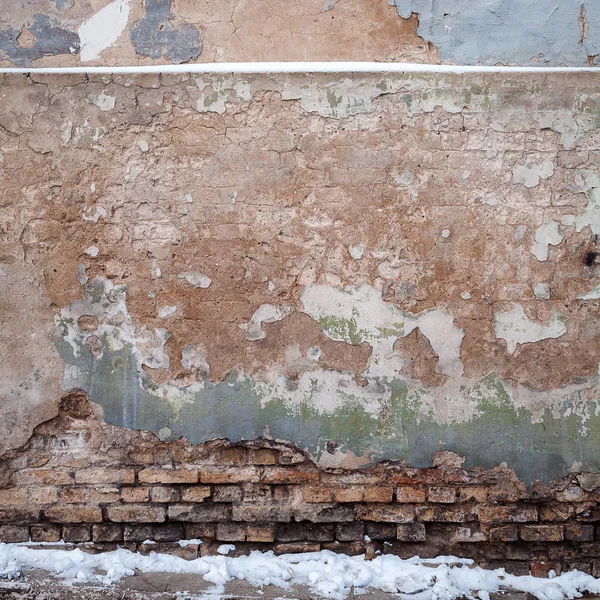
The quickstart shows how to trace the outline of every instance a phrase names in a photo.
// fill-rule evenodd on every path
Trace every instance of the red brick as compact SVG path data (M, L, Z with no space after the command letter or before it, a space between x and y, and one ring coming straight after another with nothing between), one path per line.
M490 542L513 542L518 540L518 527L515 525L508 525L506 526L494 527L490 528Z
M133 469L90 468L92 469L79 470L75 474L75 479L76 483L81 484L131 484L135 482L135 473Z
M456 501L457 492L456 488L444 486L434 486L428 488L428 501L436 503L455 503Z
M560 504L556 503L557 504L543 505L539 506L539 518L543 521L565 521L571 518L574 513L574 507L564 503Z
M569 541L593 541L594 537L594 526L590 524L572 523L567 523L565 526L565 539Z
M107 507L107 516L110 521L117 522L149 523L158 522L164 522L166 518L166 511L164 506L153 506L145 504L126 504L122 505L113 505Z
M552 570L556 575L560 575L561 572L560 563L534 562L531 566L530 572L533 577L544 578L548 578Z
M364 492L365 494L364 498L365 502L386 503L392 502L393 498L393 487L388 487L370 486L365 488Z
M482 503L487 500L488 493L487 488L483 487L477 487L471 486L469 487L461 487L459 490L459 495L460 501L466 502L471 501Z
M149 492L150 488L146 487L126 487L121 489L121 498L123 502L131 503L135 503L146 502L149 500Z
M8 489L0 490L0 505L9 506L21 506L26 504L28 499L27 489L11 488L13 489Z
M214 538L216 534L216 529L215 524L211 523L184 523L185 537L187 539L199 539L201 540Z
M262 449L250 449L248 453L248 463L256 465L272 465L277 464L278 452L275 450L268 448Z
M247 528L246 541L251 542L260 542L269 543L274 541L275 537L275 529L274 525L248 525Z
M192 484L198 482L198 475L197 471L185 469L166 469L154 467L144 469L138 473L138 478L140 483L155 484Z
M71 504L82 504L87 502L89 497L89 490L86 488L69 487L61 489L60 494L60 498L62 503Z
M74 484L74 479L72 473L63 469L57 468L52 469L23 469L16 472L13 476L16 485L21 486L27 486L54 485L58 486Z
M478 507L478 514L480 522L511 522L520 523L533 521L537 521L538 517L538 511L536 506L518 505L497 506L493 505L482 505Z
M123 525L107 524L100 524L98 525L94 525L92 529L93 542L115 542L123 540Z
M113 486L109 487L92 487L89 492L89 501L91 504L110 503L114 503L120 501L120 490L116 487Z
M86 542L91 540L91 527L88 525L80 525L64 524L63 527L63 538L65 542L81 543Z
M358 541L363 541L364 537L364 523L359 521L355 521L350 523L343 523L337 524L335 533L336 539L343 542Z
M246 467L208 467L201 470L200 477L200 481L204 484L210 484L208 483L219 484L248 483L258 483L260 478L258 467L248 466Z
M274 546L273 550L276 555L289 554L303 553L312 552L320 552L320 544L311 542L294 542L292 543L281 543Z
M43 512L46 519L52 522L63 523L98 523L102 521L102 513L100 508L95 507L77 506L73 505L71 506L54 506L46 508Z
M421 523L409 523L407 524L401 524L397 525L396 537L399 541L410 542L422 542L426 541L426 533L425 526Z
M218 523L216 531L216 539L220 541L233 542L243 542L246 538L246 525L227 523Z
M29 529L27 526L7 525L0 525L0 542L5 543L10 543L25 542L29 540Z
M234 485L224 485L222 486L215 486L213 494L213 502L229 502L227 503L242 502L243 492L241 487Z
M182 494L182 502L202 502L206 499L210 497L211 493L211 486L199 485L194 487L184 488Z
M61 526L50 524L39 524L37 525L32 525L30 529L31 537L31 542L60 542L62 535Z
M318 480L319 476L319 473L315 471L308 471L296 468L274 467L264 467L262 471L261 480L262 483L271 484L295 484L312 483Z
M524 541L535 542L556 542L564 540L564 529L562 525L524 525L520 527L520 536Z
M171 487L158 486L150 488L150 496L152 502L161 503L178 502L180 498L180 494L179 490Z
M245 447L239 446L232 447L219 449L215 454L215 459L218 464L243 465L247 462L247 452Z
M462 506L448 506L432 505L430 506L418 506L416 509L419 517L423 522L456 523L461 523L466 520L467 512Z
M341 503L348 502L361 502L364 497L364 488L357 486L349 486L351 487L346 487L334 489L334 500Z
M353 506L345 504L344 505L328 504L318 504L314 503L297 506L293 511L293 515L297 521L309 521L313 523L332 523L353 521L355 518L355 514Z
M234 505L232 508L232 518L234 521L257 522L289 522L291 518L291 508L277 504L272 505L261 505L257 506L251 505Z
M50 486L43 487L39 487L29 488L29 501L33 504L45 505L46 504L54 504L58 501L58 497L57 488Z
M152 539L157 542L173 542L181 540L185 538L185 532L183 524L179 523L168 523L161 525L154 525Z
M420 503L425 502L426 498L425 489L420 487L407 486L403 486L396 489L396 498L397 502L404 503Z
M302 497L305 502L310 503L322 503L331 502L333 495L333 490L329 487L314 485L316 486L305 486L301 488Z
M183 504L171 505L168 510L169 520L173 521L196 522L225 522L231 520L231 506L227 504L205 504L198 503L194 504Z
M356 507L357 518L361 520L381 522L404 523L409 523L414 521L415 513L414 507L402 504L370 504Z

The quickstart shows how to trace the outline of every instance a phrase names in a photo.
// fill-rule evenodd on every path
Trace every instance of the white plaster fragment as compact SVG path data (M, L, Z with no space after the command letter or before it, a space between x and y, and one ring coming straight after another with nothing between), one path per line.
M99 250L97 246L92 245L87 248L84 252L87 254L92 257L97 257L99 253Z
M360 243L356 245L350 245L348 248L350 256L355 260L360 260L364 253L366 248L366 244Z
M598 285L597 285L593 288L589 292L581 294L576 297L579 300L595 300L600 299L600 284Z
M275 290L275 284L271 281L269 281L267 285L267 289L269 293L273 293Z
M282 305L278 306L270 304L262 304L255 312L248 323L240 325L240 328L245 331L246 337L249 341L257 341L266 337L266 333L262 328L262 323L273 323L281 320L293 312L294 308L290 305Z
M515 242L520 242L524 236L527 230L527 226L523 225L520 225L515 228L513 235Z
M205 356L205 350L201 345L188 344L184 346L182 352L181 363L183 368L187 371L199 371L204 377L208 377L210 374L210 369Z
M394 178L396 185L403 187L411 186L414 182L414 176L412 172L408 171L404 171L404 172L400 174L395 176Z
M198 271L190 271L188 272L184 272L179 274L179 279L184 279L193 286L197 288L207 288L211 285L212 281L209 277L203 274Z
M588 170L577 171L574 183L568 184L566 188L575 193L584 193L588 199L588 204L586 208L582 213L575 215L565 215L562 219L561 223L566 226L575 227L576 231L580 232L584 227L589 226L594 235L600 235L600 179L596 173Z
M99 205L95 205L90 207L85 207L82 212L82 218L86 221L93 222L97 222L101 218L107 217L107 210L103 207Z
M472 296L470 292L466 291L461 293L461 298L464 300L468 300L472 298Z
M192 195L188 193L189 194L185 194L184 199L185 202L188 203L193 203L193 199Z
M158 317L161 318L166 318L170 316L176 312L177 310L177 306L170 305L166 305L162 307L161 307L158 312Z
M320 358L322 353L321 348L318 346L311 346L307 351L306 355L308 359L315 361L319 361Z
M103 92L100 94L89 94L87 98L90 103L95 105L102 111L109 111L115 108L116 97L108 95Z
M551 294L549 285L545 283L536 283L533 289L535 297L539 299L545 299L547 300L551 298Z
M507 345L507 351L512 355L515 351L518 344L532 343L545 339L558 338L565 334L567 330L565 323L566 319L559 311L555 312L551 320L545 325L532 320L527 317L521 304L514 304L512 310L504 313L496 313L494 329L497 338L504 339Z
M547 261L549 254L549 245L557 245L561 243L564 237L559 229L559 225L554 219L546 222L538 228L535 234L535 243L531 246L531 251L537 259L539 261Z
M172 430L168 427L167 428L166 426L161 428L158 432L158 436L161 441L165 441L169 439L170 438L172 434Z
M516 184L521 184L528 188L534 187L538 185L541 179L546 179L553 175L554 171L554 165L550 159L545 159L539 165L527 160L524 165L515 165L513 168L513 182Z
M496 206L500 203L498 197L494 196L488 196L486 197L481 198L480 202L484 205L492 206Z
M450 237L451 233L452 232L448 229L443 229L441 233L441 236L446 239Z
M115 0L96 13L79 27L78 33L80 38L80 61L85 62L99 59L102 52L109 47L114 44L126 28L130 11L129 0Z
M142 152L147 152L149 148L149 145L147 141L143 139L141 139L137 141L139 147Z

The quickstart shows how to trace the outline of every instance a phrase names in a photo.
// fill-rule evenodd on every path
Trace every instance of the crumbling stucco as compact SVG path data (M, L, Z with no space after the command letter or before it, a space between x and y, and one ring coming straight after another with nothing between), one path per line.
M41 282L30 301L51 303L55 318L36 325L43 337L55 333L61 361L51 363L54 386L83 388L102 407L108 423L154 431L164 440L185 436L194 443L222 436L234 440L268 436L293 442L327 466L362 466L383 458L400 458L421 466L440 448L460 452L469 466L508 463L525 480L557 478L574 467L599 470L597 301L588 295L600 276L595 260L596 123L599 97L594 76L551 76L517 77L404 74L385 76L224 76L4 77L0 118L3 264L18 248L24 262L9 275L20 286L31 270ZM514 179L514 167L552 164L552 174L529 187ZM536 243L551 244L548 260L539 261L531 250ZM550 222L559 243L537 233ZM549 287L549 298L534 291L540 281ZM8 395L2 405L11 411L15 401Z

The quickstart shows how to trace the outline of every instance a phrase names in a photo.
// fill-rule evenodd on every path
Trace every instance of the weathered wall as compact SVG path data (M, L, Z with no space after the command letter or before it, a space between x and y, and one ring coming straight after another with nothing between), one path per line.
M437 0L318 0L265 2L206 0L195 2L180 0L35 0L25 3L2 0L0 4L0 66L26 66L121 65L167 63L245 61L312 61L359 60L470 64L492 64L546 66L595 66L600 50L600 5L579 0Z
M264 436L287 440L308 451L323 466L363 466L384 458L403 459L416 466L428 466L433 453L444 448L466 456L466 466L492 467L504 461L527 482L560 478L572 470L599 471L598 360L598 274L596 237L599 233L598 83L593 75L513 76L301 76L3 77L0 110L1 269L4 300L2 363L2 450L25 443L35 425L56 413L59 391L79 387L103 407L107 423L153 431L164 441L184 436L195 443L223 436L233 441Z

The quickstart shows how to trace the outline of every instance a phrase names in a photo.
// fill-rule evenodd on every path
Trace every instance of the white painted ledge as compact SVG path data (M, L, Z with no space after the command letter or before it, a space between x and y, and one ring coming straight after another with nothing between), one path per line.
M76 73L95 74L133 74L156 73L405 73L409 72L430 73L594 73L600 73L600 67L541 67L477 66L438 65L424 64L377 62L240 62L236 63L202 63L171 65L129 66L114 67L106 66L57 67L47 68L0 68L0 74L14 73L33 74L72 74Z

